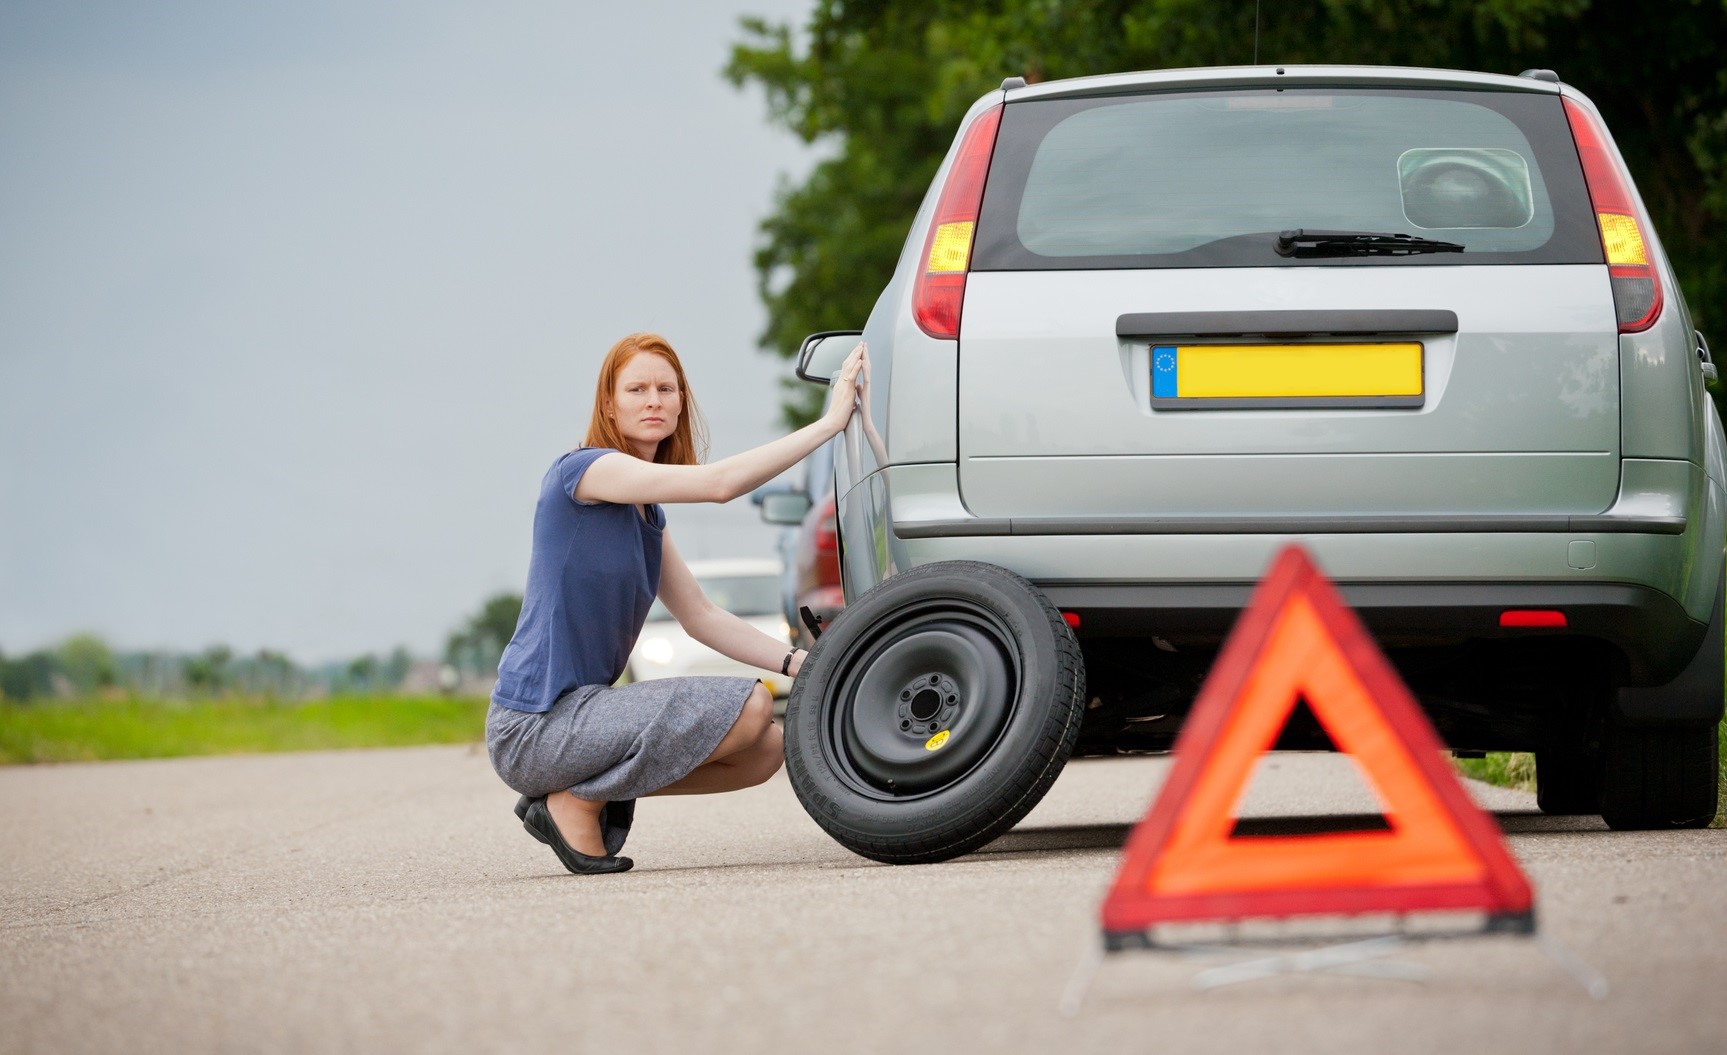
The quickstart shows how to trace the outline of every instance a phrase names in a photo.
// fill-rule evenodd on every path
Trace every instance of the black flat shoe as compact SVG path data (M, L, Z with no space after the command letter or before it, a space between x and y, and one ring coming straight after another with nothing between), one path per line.
M608 802L602 810L600 820L603 842L608 854L615 855L622 849L632 824L635 804L634 800ZM545 801L543 796L536 799L521 795L514 807L515 815L525 824L528 810L534 801ZM540 834L529 829L536 839L547 842Z
M526 830L538 840L549 845L566 869L575 874L596 874L622 872L634 866L630 857L586 855L570 847L561 836L543 798L527 799L524 795L525 809L520 802L517 806Z

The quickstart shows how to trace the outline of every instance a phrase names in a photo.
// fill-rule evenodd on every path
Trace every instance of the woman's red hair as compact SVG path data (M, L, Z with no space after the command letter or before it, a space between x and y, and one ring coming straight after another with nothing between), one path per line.
M591 420L583 446L611 448L634 455L634 451L605 410L615 397L618 373L637 353L649 353L663 357L673 367L682 401L682 409L673 433L660 442L653 459L656 463L683 465L698 464L707 454L707 431L688 386L684 370L676 353L662 336L650 333L636 333L624 337L613 346L601 364Z

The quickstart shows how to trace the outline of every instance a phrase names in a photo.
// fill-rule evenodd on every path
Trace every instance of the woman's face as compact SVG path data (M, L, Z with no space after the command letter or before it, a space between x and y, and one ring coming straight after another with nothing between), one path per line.
M611 411L619 432L636 450L637 455L651 459L660 442L672 434L681 416L682 396L675 371L667 359L651 352L639 352L624 364L617 376Z

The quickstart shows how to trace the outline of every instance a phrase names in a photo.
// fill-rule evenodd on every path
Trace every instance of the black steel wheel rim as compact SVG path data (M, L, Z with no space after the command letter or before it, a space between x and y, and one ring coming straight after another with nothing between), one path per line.
M836 673L836 689L823 726L823 746L840 778L859 794L878 799L901 799L931 795L960 781L990 754L1005 732L1019 701L1021 667L1013 638L1000 618L983 607L949 598L915 603L891 613L862 641Z

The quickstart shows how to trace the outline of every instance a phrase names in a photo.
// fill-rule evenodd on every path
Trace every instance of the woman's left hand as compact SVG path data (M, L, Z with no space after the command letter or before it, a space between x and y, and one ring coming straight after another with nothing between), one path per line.
M848 356L834 376L827 409L823 418L836 433L845 428L857 406L859 393L867 386L867 348L861 340Z

